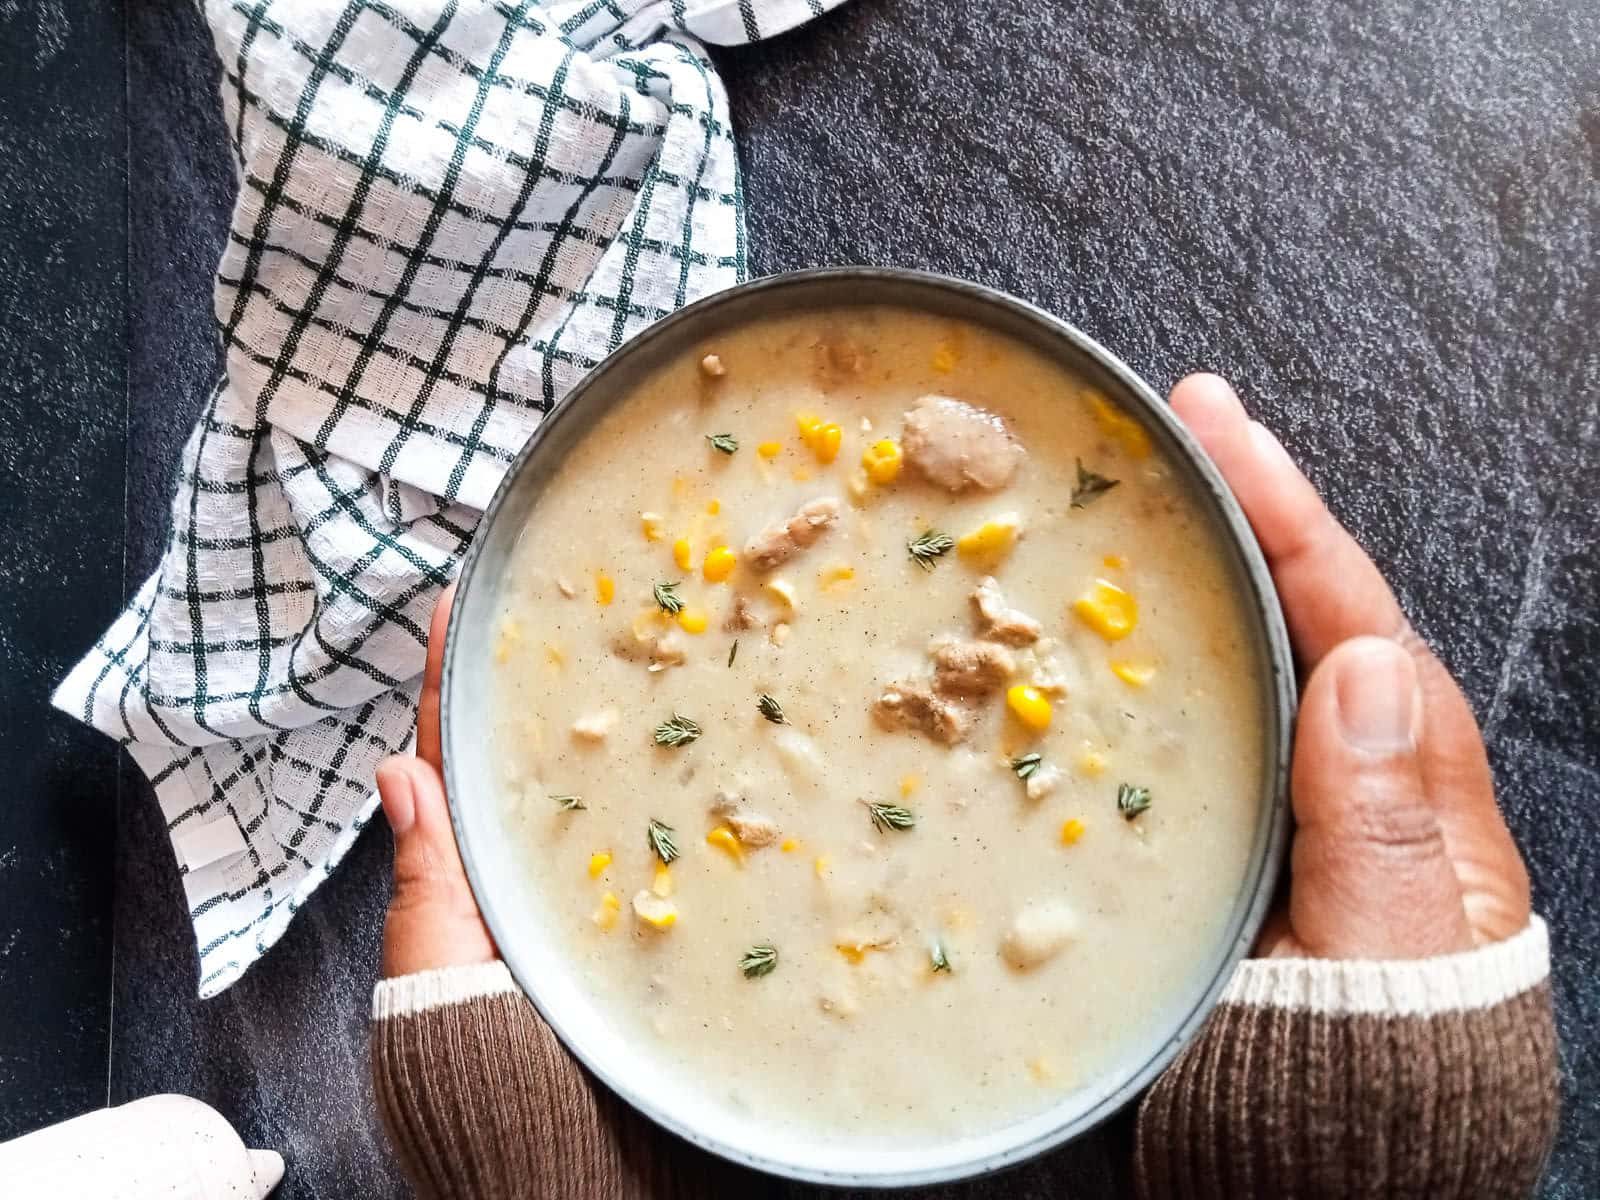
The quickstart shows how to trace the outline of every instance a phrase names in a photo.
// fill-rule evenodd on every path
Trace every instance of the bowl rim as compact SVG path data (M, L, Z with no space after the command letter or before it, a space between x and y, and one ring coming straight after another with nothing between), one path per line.
M771 1159L726 1143L714 1133L649 1104L632 1086L580 1050L508 948L516 944L480 874L458 803L450 803L451 824L471 890L511 976L571 1055L638 1113L694 1145L727 1160L782 1178L822 1185L886 1190L953 1182L992 1174L1027 1162L1098 1127L1139 1095L1195 1036L1216 1005L1231 976L1258 936L1284 866L1291 824L1287 786L1298 693L1288 635L1270 572L1246 517L1211 459L1157 393L1117 356L1075 326L1033 304L985 285L921 269L873 266L830 266L780 273L748 281L690 303L640 331L588 371L542 419L511 462L480 519L458 574L456 600L448 623L441 681L441 747L446 794L458 797L452 693L466 597L476 582L485 536L543 443L584 407L584 399L624 362L730 308L744 305L763 294L851 282L955 293L975 306L999 308L1051 338L1065 342L1107 374L1137 403L1140 422L1159 424L1211 501L1212 514L1231 537L1262 633L1263 690L1277 737L1262 768L1272 791L1264 839L1247 864L1246 886L1251 892L1215 976L1149 1059L1087 1108L1041 1134L999 1151L949 1166L875 1173L812 1167ZM846 300L839 307L861 306L873 300ZM878 302L915 308L914 300Z

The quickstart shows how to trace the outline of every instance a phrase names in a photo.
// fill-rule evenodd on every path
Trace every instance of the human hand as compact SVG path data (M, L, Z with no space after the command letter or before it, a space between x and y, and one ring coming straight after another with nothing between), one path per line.
M1450 674L1413 630L1374 563L1330 513L1276 438L1247 414L1228 383L1213 375L1191 375L1173 389L1171 405L1209 454L1246 512L1271 570L1305 680L1290 776L1295 821L1288 908L1270 919L1256 950L1262 955L1337 958L1416 958L1459 951L1516 935L1530 920L1530 890L1525 866L1496 806L1487 758L1471 708Z
M462 866L449 815L441 768L440 691L445 635L454 592L453 586L442 592L430 625L427 657L419 705L415 755L392 755L377 768L376 777L382 806L395 838L394 887L385 925L382 968L385 979L429 969L486 962L497 958L496 948L479 912Z

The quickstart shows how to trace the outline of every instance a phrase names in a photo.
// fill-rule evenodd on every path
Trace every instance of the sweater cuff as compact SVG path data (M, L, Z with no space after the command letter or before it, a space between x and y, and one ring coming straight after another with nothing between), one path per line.
M519 993L519 988L502 960L433 969L379 981L373 989L371 1017L376 1021L419 1014L480 998Z
M1541 918L1534 916L1526 928L1512 938L1459 953L1418 960L1389 960L1249 959L1239 964L1220 1002L1329 1015L1366 1015L1424 1017L1489 1008L1538 986L1548 978L1550 966L1548 928Z

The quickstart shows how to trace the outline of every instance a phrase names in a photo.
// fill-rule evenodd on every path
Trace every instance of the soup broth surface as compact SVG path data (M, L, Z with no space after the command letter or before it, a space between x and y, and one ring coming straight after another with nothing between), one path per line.
M634 1047L640 1072L671 1072L731 1114L849 1142L965 1134L1009 1124L1103 1078L1201 993L1248 864L1263 773L1265 695L1248 608L1216 532L1140 426L1059 366L997 332L913 312L874 307L755 321L665 365L588 433L538 500L504 580L491 673L498 696L490 749L504 774L500 802L539 905L512 918L549 925L595 1005Z

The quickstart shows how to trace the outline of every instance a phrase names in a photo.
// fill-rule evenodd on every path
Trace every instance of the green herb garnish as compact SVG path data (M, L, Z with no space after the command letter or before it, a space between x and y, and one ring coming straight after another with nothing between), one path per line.
M725 433L706 435L706 440L717 450L725 454L732 455L738 450L738 442L731 434Z
M676 588L680 585L678 581L663 581L655 584L653 588L654 598L659 608L669 614L676 614L684 608L684 602L676 593Z
M1042 766L1042 756L1036 751L1010 760L1010 767L1020 779L1026 781Z
M951 965L946 950L941 940L935 940L930 947L930 958L932 973L951 972Z
M563 811L575 811L587 809L580 796L568 794L559 794L548 797L553 802Z
M908 552L914 561L925 570L933 570L937 559L948 552L954 545L954 539L947 535L931 529L922 534L907 545Z
M697 723L675 712L669 719L657 726L654 732L654 740L657 745L676 748L693 742L701 736L703 730Z
M1106 477L1085 468L1080 459L1075 459L1077 480L1070 497L1070 508L1083 508L1118 485L1120 480Z
M761 716L771 723L781 725L787 723L787 718L778 701L769 694L763 693L758 697L757 706Z
M875 802L865 802L874 826L883 832L894 831L909 831L915 826L917 818L912 811L902 806Z
M670 865L679 855L674 829L653 818L649 822L647 836L649 846L664 865Z
M727 665L730 669L734 664L739 648L739 641L735 638L730 649L727 661Z
M771 973L777 965L778 953L773 945L769 943L752 946L740 960L740 969L746 978L757 978Z
M1123 783L1119 785L1117 797L1117 809L1124 818L1130 822L1151 807L1151 794L1148 788Z

